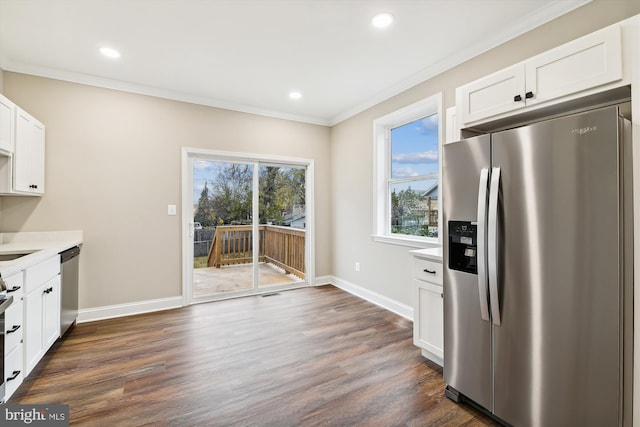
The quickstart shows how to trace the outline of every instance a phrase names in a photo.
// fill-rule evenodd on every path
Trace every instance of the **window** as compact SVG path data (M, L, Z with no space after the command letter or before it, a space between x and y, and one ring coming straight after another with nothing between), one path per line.
M440 205L439 191L442 123L441 94L437 94L374 121L374 240L416 246L420 246L425 243L439 243Z

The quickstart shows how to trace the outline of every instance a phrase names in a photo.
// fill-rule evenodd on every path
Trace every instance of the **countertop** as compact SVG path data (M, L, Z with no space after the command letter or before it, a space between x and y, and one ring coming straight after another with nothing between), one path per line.
M441 263L442 263L442 247L438 247L434 248L422 249L417 250L413 250L409 251L412 255L427 259Z
M83 234L81 230L76 230L72 231L36 232L0 233L0 255L19 253L29 253L17 259L5 261L0 261L0 277L8 277L24 269L41 262L65 250L81 244L83 239Z

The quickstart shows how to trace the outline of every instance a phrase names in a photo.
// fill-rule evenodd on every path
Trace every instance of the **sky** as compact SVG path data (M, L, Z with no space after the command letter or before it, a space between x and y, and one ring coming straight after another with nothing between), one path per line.
M391 133L391 155L392 159L391 170L391 178L402 178L422 176L427 176L431 179L410 183L401 183L393 184L392 187L398 190L406 189L409 185L413 190L427 190L437 181L438 167L438 115L434 114L393 129Z
M430 173L438 174L438 115L434 114L425 118L415 121L393 129L391 133L392 178L399 178L426 175Z
M216 178L220 169L226 162L219 162L204 160L199 160L195 159L193 163L193 203L197 204L206 181L210 182Z

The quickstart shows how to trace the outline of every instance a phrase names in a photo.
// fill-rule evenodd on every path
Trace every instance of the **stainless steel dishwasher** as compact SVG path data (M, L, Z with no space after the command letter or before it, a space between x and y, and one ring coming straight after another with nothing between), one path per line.
M63 336L71 326L75 324L78 312L78 297L79 275L79 262L80 246L76 246L60 253L61 263L61 293L60 336Z

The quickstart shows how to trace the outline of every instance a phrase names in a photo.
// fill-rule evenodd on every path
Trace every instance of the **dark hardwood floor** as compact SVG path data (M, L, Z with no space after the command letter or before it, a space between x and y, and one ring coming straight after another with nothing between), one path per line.
M486 426L498 424L466 405L458 405L444 397L441 368L423 358L412 342L412 322L331 286L289 290L270 297L249 297L190 306L186 308L77 325L64 339L58 341L12 398L9 403L66 403L70 405L71 425L110 426Z

